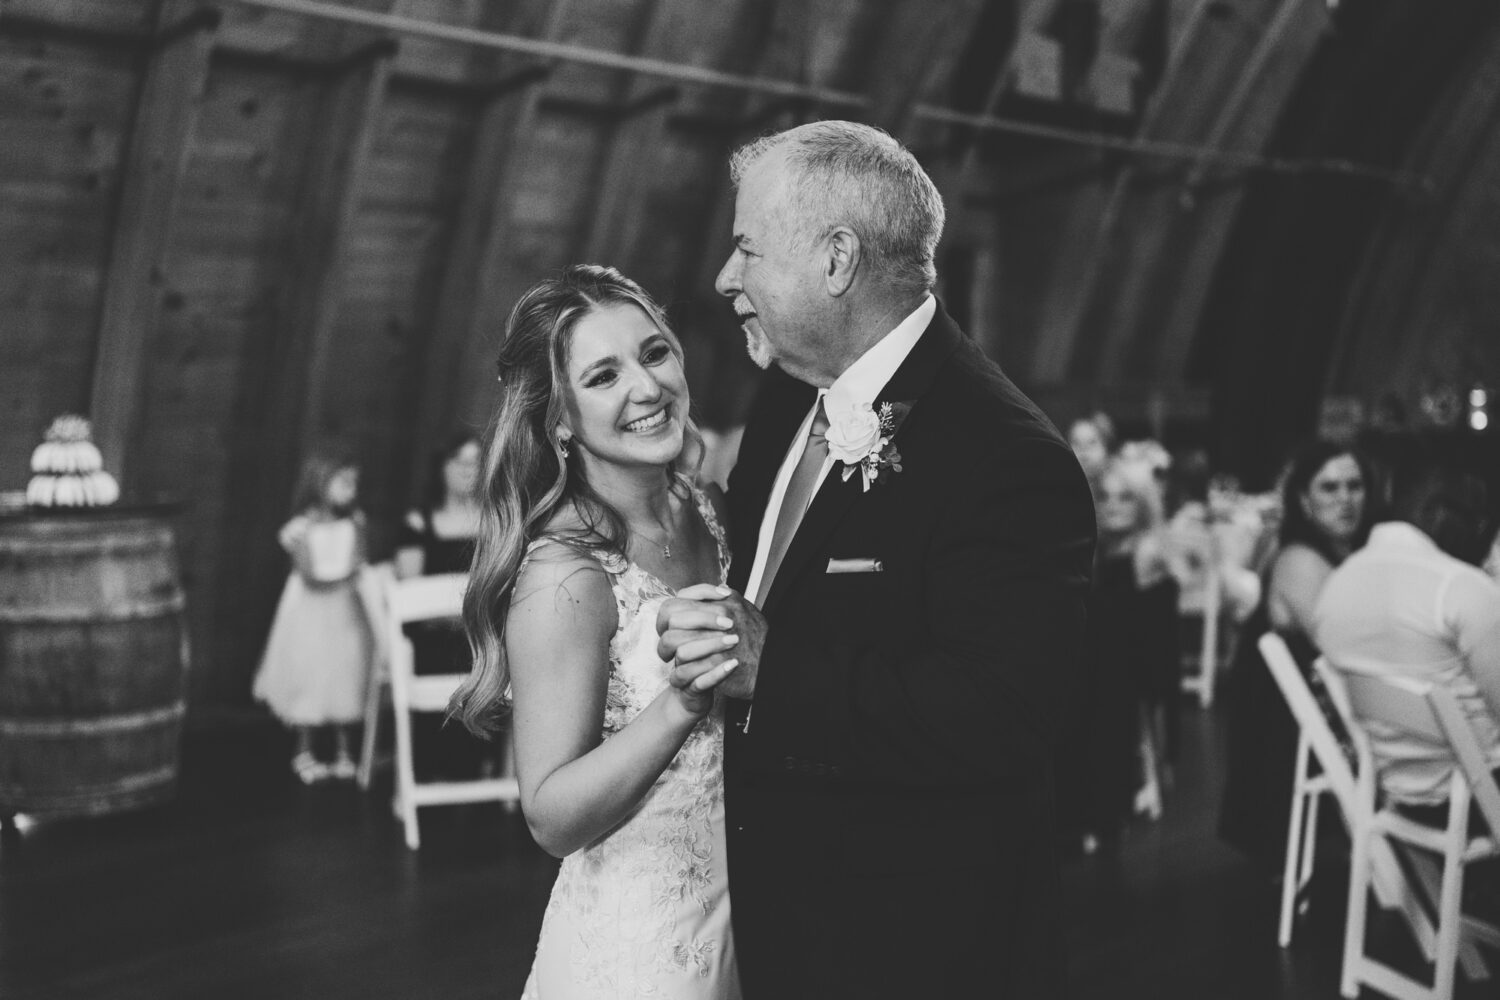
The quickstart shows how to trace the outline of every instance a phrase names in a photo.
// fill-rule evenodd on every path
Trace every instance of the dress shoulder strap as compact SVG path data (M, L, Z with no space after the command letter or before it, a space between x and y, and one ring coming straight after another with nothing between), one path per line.
M542 535L528 543L525 557L522 563L523 569L537 549L549 543L555 543L578 553L587 555L599 562L604 571L612 577L616 577L625 571L627 564L626 560L617 554L571 544L569 540L554 535Z
M721 577L721 582L727 578L731 554L728 545L724 528L720 522L714 503L705 491L694 483L685 481L690 491L700 517L714 539L716 544Z

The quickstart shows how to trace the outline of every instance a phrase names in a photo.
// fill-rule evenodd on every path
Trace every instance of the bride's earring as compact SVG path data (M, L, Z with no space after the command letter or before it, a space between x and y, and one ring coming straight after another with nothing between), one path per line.
M566 459L570 456L570 437L559 436L558 441L558 446L563 458Z

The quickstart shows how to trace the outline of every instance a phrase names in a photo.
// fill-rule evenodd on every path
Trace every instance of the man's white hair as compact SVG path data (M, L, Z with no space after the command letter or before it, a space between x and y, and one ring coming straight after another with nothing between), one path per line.
M789 168L787 209L792 217L784 220L789 235L813 244L840 226L848 226L858 235L867 263L889 283L917 290L930 291L936 283L935 251L946 219L941 195L914 155L887 133L877 128L848 121L819 121L757 139L733 152L730 162L731 180L737 187L748 170L773 151L782 153Z

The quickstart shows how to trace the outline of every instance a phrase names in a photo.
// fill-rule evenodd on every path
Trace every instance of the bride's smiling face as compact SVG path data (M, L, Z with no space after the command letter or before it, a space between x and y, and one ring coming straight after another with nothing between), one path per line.
M616 303L596 308L578 322L572 333L567 362L568 389L566 426L586 468L595 462L621 466L664 466L678 458L683 449L690 402L689 391L677 345L638 306Z

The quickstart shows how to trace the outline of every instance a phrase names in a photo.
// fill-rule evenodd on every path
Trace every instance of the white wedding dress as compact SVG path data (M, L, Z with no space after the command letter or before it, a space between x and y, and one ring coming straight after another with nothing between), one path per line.
M544 915L534 963L522 1000L611 1000L646 997L674 1000L738 1000L740 993L730 923L722 777L723 711L721 702L692 731L674 759L633 812L599 841L564 858ZM667 686L670 666L656 656L658 607L674 591L633 563L606 556L600 560L612 582L620 624L608 648L611 664L602 738L618 733ZM695 489L693 498L704 521L718 543L721 584L727 571L729 550L708 498Z

